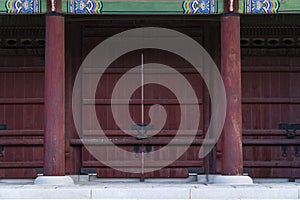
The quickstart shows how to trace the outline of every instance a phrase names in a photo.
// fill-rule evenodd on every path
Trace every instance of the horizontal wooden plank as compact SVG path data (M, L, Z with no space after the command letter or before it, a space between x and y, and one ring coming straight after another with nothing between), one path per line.
M140 177L149 178L186 178L189 176L188 169L186 168L178 168L174 167L172 168L163 168L158 171L154 172L138 173L131 173L119 171L115 169L109 168L96 168L97 178L142 178ZM141 168L138 169L136 168L131 169L136 172L140 170Z
M244 161L243 163L244 167L257 168L291 168L299 168L300 164L300 161Z
M44 130L0 130L0 136L23 136L21 137L26 136L43 136L44 134Z
M199 160L197 161L176 161L169 165L168 167L199 167L203 166L203 160ZM141 166L141 162L140 160L136 162L128 161L111 161L110 163L110 167L125 167L123 168L129 167L133 167L140 168ZM97 161L83 161L83 167L94 167L105 168L109 166ZM158 167L162 166L160 165L162 164L158 162L160 161L153 161L151 162L147 162L147 165L146 163L145 168Z
M287 135L285 130L273 129L243 129L243 136L285 136ZM297 133L295 134L300 136L300 133Z
M43 162L41 161L34 161L32 162L0 162L0 168L39 168L43 167Z
M126 137L128 138L122 137L124 138L106 139L71 139L70 142L71 145L84 145L82 144L93 146L109 146L113 145L111 143L115 144L116 145L164 145L169 144L172 139L173 138L157 137L153 137L148 139L142 140L138 140L132 137ZM180 139L174 139L172 142L173 145L190 145L189 140L185 139L187 138L184 138ZM204 139L195 138L192 143L192 145L201 145L204 143ZM215 140L213 139L208 139L205 144L215 144Z
M292 66L278 66L274 67L270 66L242 66L241 70L243 71L241 72L300 72L300 67L296 66L290 67Z
M243 145L246 146L257 146L255 145L266 146L264 145L273 146L290 145L299 145L300 143L300 139L243 139Z
M37 146L35 145L40 146L44 144L44 140L42 139L0 139L0 145L7 146Z
M10 72L8 73L19 72L24 72L33 73L31 72L38 73L44 73L45 70L44 66L40 66L26 67L21 67L17 66L15 67L0 67L0 73L5 73Z
M108 74L122 74L127 73L129 69L132 69L132 67L121 67L107 68L109 69L99 67L95 68L87 67L82 66L84 67L83 70L84 75L89 76L87 75L92 74L93 76L96 74L102 75L103 73ZM196 69L191 67L182 66L180 67L173 68L177 70L176 71L170 72L170 70L167 70L159 68L154 68L148 69L144 71L145 75L158 74L178 74L178 72L182 74L197 74L199 73ZM130 74L138 74L138 75L142 72L138 69L134 70L136 71L131 71Z
M104 130L105 135L108 136L124 136L125 133L123 131L119 130ZM176 133L177 135L177 130L162 130L158 133L160 137L161 136L175 136ZM102 133L97 130L84 130L83 135L86 136L98 136L102 134ZM192 130L181 130L180 132L186 136L189 136L194 135ZM197 130L197 136L199 136L203 135L203 131L201 130ZM154 133L154 131L150 130L146 132L149 134L147 135L153 135ZM132 131L133 130L129 131L132 132Z
M180 31L184 33L188 33L190 37L197 38L203 38L203 30L201 26L215 25L214 22L221 20L215 15L204 15L200 16L192 15L183 16L190 19L183 22L183 17L176 15L158 15L160 14L150 16L144 15L139 15L137 20L135 15L125 15L119 14L118 17L110 15L102 15L101 18L103 20L97 20L98 17L94 15L92 18L96 19L97 23L91 23L84 27L82 34L84 40L91 38L96 38L102 40L112 36L112 34L116 34L137 26L144 24L146 19L151 26L157 26L163 24L169 28ZM71 19L72 20L79 16L67 16L66 19L67 21ZM192 20L197 20L197 27L195 27L195 22ZM89 21L86 17L85 19L80 19L82 20ZM109 23L105 22L106 20L110 20Z
M242 103L245 104L300 104L300 98L248 98L244 97L243 99L242 97Z
M0 104L43 104L44 102L44 98L0 98Z
M92 104L98 105L128 105L128 100L122 99L117 99L113 101L113 104L112 104L111 99L84 99L83 101L84 105L94 105ZM178 105L179 103L177 99L144 99L143 103L145 104L143 105L151 105L155 104L166 105ZM179 105L195 105L195 101L198 101L198 105L204 104L202 99L181 99L179 100L183 102ZM129 100L129 105L139 105L142 103L140 99L133 99Z

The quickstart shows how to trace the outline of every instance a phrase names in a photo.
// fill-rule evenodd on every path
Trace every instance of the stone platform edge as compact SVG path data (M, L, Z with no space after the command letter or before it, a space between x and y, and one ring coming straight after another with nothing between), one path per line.
M104 183L100 182L98 183L88 183L84 184L78 183L72 186L48 186L28 184L20 185L0 183L0 199L300 199L300 183L259 184L234 186L225 185L210 185L191 183L156 183Z

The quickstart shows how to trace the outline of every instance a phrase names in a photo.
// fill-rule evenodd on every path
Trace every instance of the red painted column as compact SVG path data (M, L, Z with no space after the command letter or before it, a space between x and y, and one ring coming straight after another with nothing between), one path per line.
M222 175L243 175L243 166L242 143L242 122L241 99L241 73L240 38L240 19L239 15L235 14L226 14L221 17L221 40L222 74L223 79L226 91L227 99L227 113L224 127L223 131L222 144Z
M45 121L44 154L44 176L65 176L65 57L64 38L65 34L64 29L64 17L59 14L49 12L46 16L46 41L45 64Z

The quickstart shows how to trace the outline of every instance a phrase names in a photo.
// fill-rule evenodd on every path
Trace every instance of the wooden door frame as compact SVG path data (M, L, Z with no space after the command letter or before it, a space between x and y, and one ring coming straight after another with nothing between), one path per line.
M97 25L101 24L101 21L76 21L76 20L68 22L69 19L66 19L66 35L72 34L74 38L66 38L66 111L66 142L67 140L66 148L66 171L70 174L79 174L81 166L81 156L80 147L70 144L70 139L78 138L74 124L71 110L72 106L72 91L75 74L81 63L82 59L81 53L82 49L82 33L84 26ZM220 51L218 47L220 44L219 32L210 31L211 29L207 28L203 28L201 33L203 36L203 45L212 56L218 66L220 66ZM215 147L212 152L204 160L204 174L215 174L217 171L217 158L216 160L217 151ZM209 125L210 115L210 100L208 92L209 91L203 90L203 102L204 116L203 125L204 129L207 129ZM137 20L135 15L129 16L126 15L125 19L129 20L127 24L122 19L123 15L118 17L114 16L113 20L114 20L112 27L118 27L117 22L121 20L122 27L125 26L129 28L135 26L131 25L133 21L140 21L140 23L148 24L142 20L146 17L142 15ZM172 20L180 20L187 22L187 26L199 25L199 23L192 21L193 17L164 16L166 17L165 21ZM152 20L149 24L164 24L160 21L165 18L159 18L156 16L150 16L150 20ZM215 27L211 30L215 30L220 28L219 22L212 22L208 20L208 25ZM165 27L172 27L172 23L165 25ZM106 24L105 17L102 23ZM203 20L198 20L204 25ZM174 27L181 27L177 25Z

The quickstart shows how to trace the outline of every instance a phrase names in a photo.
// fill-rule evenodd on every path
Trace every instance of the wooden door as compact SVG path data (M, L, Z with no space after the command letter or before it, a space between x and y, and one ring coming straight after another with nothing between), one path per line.
M203 159L198 159L198 154L204 133L204 120L207 110L208 105L204 105L204 97L207 93L200 74L197 73L187 61L172 53L165 51L154 49L142 49L133 51L121 56L111 64L102 76L98 84L97 91L95 95L95 107L98 120L107 137L112 141L117 141L115 144L126 151L136 153L136 162L126 162L126 158L119 154L107 151L103 148L101 155L107 159L114 160L117 167L132 168L141 168L142 158L138 156L143 151L147 157L147 153L156 151L169 143L171 139L175 137L176 131L180 122L180 111L179 103L174 94L165 87L160 86L156 84L149 84L144 87L144 98L141 97L141 88L138 88L131 96L129 108L130 114L133 120L136 124L149 123L150 120L148 115L149 109L152 105L159 104L165 108L167 115L166 123L161 131L150 139L138 140L134 137L127 135L119 128L114 120L110 104L113 90L118 80L127 72L134 67L141 65L141 63L160 63L174 68L188 80L196 93L200 114L200 120L196 122L199 126L196 138L193 143L181 157L168 166L156 171L147 173L128 173L116 170L100 162L82 146L82 165L81 173L93 172L95 169L98 177L111 177L115 178L122 177L135 177L139 178L152 177L187 177L189 172L199 172L203 173ZM133 27L127 26L120 28L112 27L108 28L89 25L83 28L81 33L82 41L82 58L85 58L90 51L97 45L105 39L115 34ZM93 139L97 135L97 131L92 123L88 118L83 118L82 123L83 129L81 134L86 138ZM202 36L201 29L183 28L174 28L191 36L200 43L202 43ZM156 70L151 76L157 76L164 78L173 75ZM89 106L89 100L84 98L83 93L83 106ZM79 140L73 139L71 145L80 145ZM118 102L118 106L125 106L121 98ZM189 138L189 127L186 127L185 134ZM184 107L191 106L187 98ZM142 106L144 109L144 122L142 119ZM164 155L159 155L157 161L164 157ZM136 76L142 76L137 71ZM87 86L90 83L82 83ZM89 112L85 108L83 112ZM90 145L102 145L98 143ZM193 123L192 120L186 124ZM183 114L188 116L188 113Z

